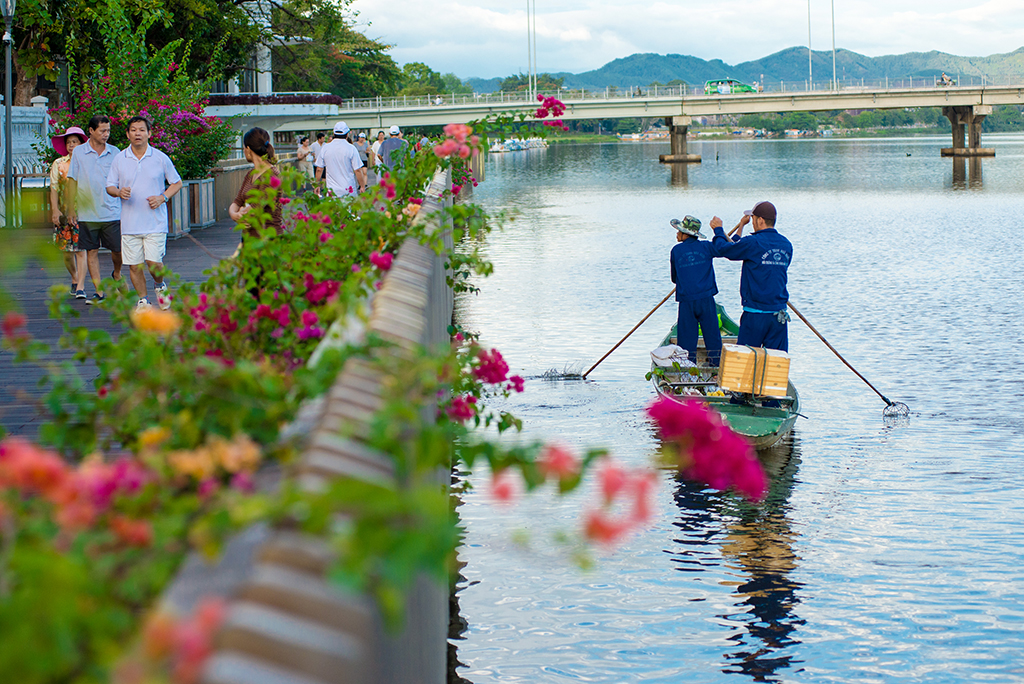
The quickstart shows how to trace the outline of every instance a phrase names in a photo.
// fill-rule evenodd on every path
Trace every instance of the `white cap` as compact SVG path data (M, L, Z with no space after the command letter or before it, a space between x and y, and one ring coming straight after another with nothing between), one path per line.
M358 136L360 138L365 138L367 137L365 132L360 132Z
M339 135L345 135L351 130L344 121L340 121L335 124L333 130L334 134Z
M401 132L400 128L396 125L392 125L389 130L390 134L393 135L399 135Z

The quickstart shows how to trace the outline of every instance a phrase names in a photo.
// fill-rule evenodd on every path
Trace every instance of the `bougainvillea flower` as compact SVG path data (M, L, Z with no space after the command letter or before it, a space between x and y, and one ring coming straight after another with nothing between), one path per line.
M384 252L382 253L375 251L371 253L369 258L371 263L381 270L384 271L390 270L393 264L394 255L392 253Z
M562 480L569 479L579 474L580 462L568 449L559 445L546 445L540 454L539 469L545 478L553 477Z

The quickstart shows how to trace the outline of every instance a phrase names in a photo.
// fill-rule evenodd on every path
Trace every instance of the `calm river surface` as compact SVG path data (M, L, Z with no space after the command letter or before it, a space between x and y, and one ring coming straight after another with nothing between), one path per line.
M693 214L706 223L717 213L729 228L756 202L768 198L779 208L778 228L794 243L790 298L832 343L888 397L908 403L914 414L907 425L884 425L881 401L795 318L790 328L791 375L801 392L805 418L798 421L791 447L772 457L774 479L770 499L758 507L663 475L654 522L610 552L599 552L593 570L580 570L554 536L574 529L589 492L559 499L543 492L509 507L495 505L482 472L458 509L466 529L458 597L465 629L457 645L460 676L471 682L965 681L1024 682L1024 219L1024 136L987 136L998 157L983 161L983 177L965 178L938 152L950 139L732 141L691 145L705 160L680 177L656 161L668 144L572 145L492 157L475 200L491 210L516 210L520 216L483 245L496 273L478 283L483 292L457 302L457 320L504 353L513 370L527 378L526 391L503 405L525 421L521 439L607 447L626 464L649 464L658 446L643 412L655 393L642 376L675 315L671 300L584 382L543 380L544 370L589 367L671 290L667 257L675 239L668 219ZM738 317L739 264L718 261L719 301Z

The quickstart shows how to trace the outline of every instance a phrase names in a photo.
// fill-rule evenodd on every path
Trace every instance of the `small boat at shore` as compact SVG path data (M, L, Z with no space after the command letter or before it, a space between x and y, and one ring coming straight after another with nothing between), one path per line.
M747 438L757 450L766 450L783 440L791 431L800 410L800 397L795 387L790 380L785 397L764 397L735 393L718 386L718 368L708 364L702 338L698 342L697 365L674 364L670 366L661 365L652 360L650 378L658 394L675 401L698 400L704 402L717 411L734 431ZM725 311L721 305L717 305L723 344L735 344L739 326ZM676 329L674 325L662 342L662 347L676 344Z
M548 142L542 138L530 138L526 139L513 138L493 143L489 149L490 153L497 153L512 152L533 149L543 149L548 147Z

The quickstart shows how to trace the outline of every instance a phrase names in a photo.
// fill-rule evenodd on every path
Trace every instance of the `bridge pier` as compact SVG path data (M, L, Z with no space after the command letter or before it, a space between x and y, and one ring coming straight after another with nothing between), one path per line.
M992 112L992 105L963 106L943 107L941 112L951 121L953 144L953 148L941 148L941 156L970 157L995 156L995 148L981 148L981 128L984 118Z
M688 127L692 120L690 116L676 116L674 117L665 117L665 122L670 132L670 154L658 156L661 163L701 163L701 155L687 154L687 137Z

